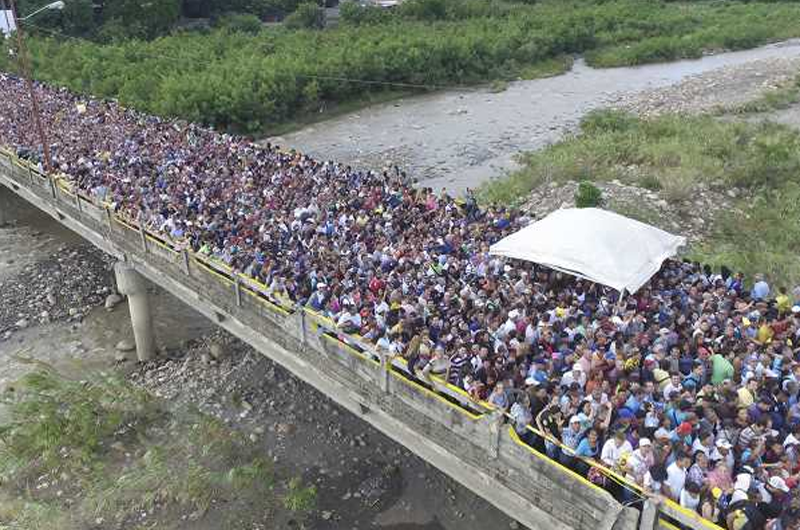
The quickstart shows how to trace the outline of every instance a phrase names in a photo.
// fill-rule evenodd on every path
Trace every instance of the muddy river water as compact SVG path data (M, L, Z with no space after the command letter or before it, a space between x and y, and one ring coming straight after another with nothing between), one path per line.
M427 185L458 193L515 167L514 156L519 152L539 149L559 139L575 128L582 116L591 110L612 104L623 96L679 83L687 78L720 68L734 66L763 59L800 57L800 40L792 40L751 50L716 54L699 59L634 67L595 69L578 59L571 71L555 77L510 83L506 91L493 93L487 88L445 92L402 99L315 124L284 136L269 139L285 147L297 148L318 158L335 160L361 167L377 169L396 164Z

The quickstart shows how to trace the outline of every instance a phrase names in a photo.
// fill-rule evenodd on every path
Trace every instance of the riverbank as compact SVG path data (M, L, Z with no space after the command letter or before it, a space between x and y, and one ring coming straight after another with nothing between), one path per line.
M402 99L310 126L299 131L268 140L288 148L295 148L321 158L341 161L355 166L380 170L397 164L424 185L458 194L469 188L475 188L495 176L517 169L516 154L542 149L576 131L581 118L594 109L622 104L708 73L713 77L725 75L728 69L745 68L764 71L763 82L767 84L784 75L785 68L774 68L774 64L790 63L800 59L800 41L789 41L752 50L707 56L700 59L628 68L594 69L582 61L576 61L572 69L563 75L536 80L511 82L503 92L493 92L488 89L446 92ZM755 97L764 87L754 86L746 91L738 80L727 93Z

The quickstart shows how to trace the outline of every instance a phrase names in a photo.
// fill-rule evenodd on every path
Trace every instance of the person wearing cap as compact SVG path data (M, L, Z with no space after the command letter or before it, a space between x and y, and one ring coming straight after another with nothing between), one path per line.
M707 520L718 525L724 523L721 518L723 512L721 504L724 493L722 489L718 487L712 487L708 488L704 488L701 493L699 512L702 517Z
M577 383L581 389L584 387L587 381L587 377L583 370L581 363L574 363L571 370L565 373L561 380L560 384L563 386L570 387L573 383Z
M687 448L691 448L693 444L693 435L692 437L693 428L691 423L687 421L684 421L678 425L671 434L671 442L684 444Z
M567 426L563 428L561 438L563 445L570 449L572 453L562 451L561 458L561 462L566 465L571 463L574 451L576 451L584 432L580 418L576 415L572 415L570 418Z
M645 476L649 469L654 465L655 461L651 439L642 437L639 440L638 448L634 450L628 459L628 467L629 475L638 485L643 486Z
M732 444L727 439L721 438L715 442L715 446L710 455L712 462L723 462L727 465L728 469L733 469L735 464L734 454L732 450L733 448Z

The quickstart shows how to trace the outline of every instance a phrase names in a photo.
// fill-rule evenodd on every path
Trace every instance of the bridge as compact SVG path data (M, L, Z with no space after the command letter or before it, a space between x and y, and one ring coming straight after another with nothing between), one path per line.
M13 153L0 149L0 224L3 220L3 204L13 192L118 260L115 266L118 288L128 299L139 360L149 359L155 352L146 279L158 285L295 375L520 522L533 529L616 530L677 530L677 525L699 530L724 530L669 500L652 498L614 472L591 462L617 496L522 442L502 411L471 399L466 392L436 377L422 381L409 371L404 360L387 356L356 336L344 334L329 318L270 295L265 286L219 262L163 239L74 188L68 180L43 174ZM623 504L617 500L624 489L630 502Z

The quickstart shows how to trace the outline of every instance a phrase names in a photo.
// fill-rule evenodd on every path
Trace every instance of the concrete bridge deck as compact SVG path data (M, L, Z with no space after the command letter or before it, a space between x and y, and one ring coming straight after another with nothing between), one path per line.
M640 493L639 508L625 507L608 492L521 442L502 414L486 404L473 402L465 392L440 380L422 381L410 374L402 360L388 358L355 337L342 334L330 320L308 310L271 297L260 284L202 256L196 255L144 230L86 196L73 192L68 181L45 176L7 151L0 151L0 194L7 192L4 187L54 218L121 262L117 274L127 278L123 291L132 299L140 294L135 274L141 274L307 382L520 522L533 529L623 530L663 528L673 530L678 523L695 529L722 530L670 501L659 502ZM147 313L147 305L139 303L139 313ZM138 343L137 325L142 326L142 320L133 324Z

